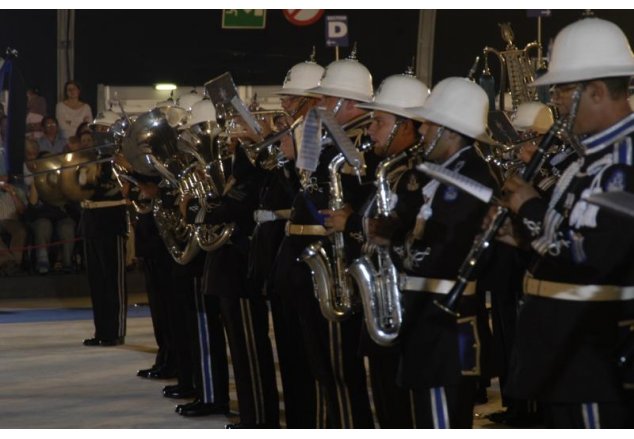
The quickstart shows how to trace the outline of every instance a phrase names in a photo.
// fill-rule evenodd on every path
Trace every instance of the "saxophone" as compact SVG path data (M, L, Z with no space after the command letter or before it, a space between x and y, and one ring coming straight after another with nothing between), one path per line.
M368 332L373 341L382 346L390 346L398 336L402 322L402 313L401 296L399 288L399 274L389 254L389 247L383 246L366 246L364 255L352 262L348 270L358 287ZM419 152L422 144L419 143L409 149L382 161L379 165L376 172L376 203L378 216L385 218L389 217L392 194L387 176L388 172L396 166ZM376 267L371 259L375 255Z
M353 292L351 282L346 273L346 267L344 241L344 236L342 232L335 232L330 237L333 250L333 261L331 261L322 243L318 241L309 245L302 253L300 259L308 265L311 271L315 294L320 306L320 310L325 318L331 321L341 321L350 316L353 310ZM343 193L340 171L346 161L344 155L340 152L330 163L328 168L330 181L330 189L329 208L333 210L344 208Z

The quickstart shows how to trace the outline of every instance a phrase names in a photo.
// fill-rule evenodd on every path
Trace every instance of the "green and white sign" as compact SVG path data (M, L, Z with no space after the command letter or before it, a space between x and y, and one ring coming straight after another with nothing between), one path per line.
M223 9L222 24L222 29L264 29L266 24L266 10L262 9Z

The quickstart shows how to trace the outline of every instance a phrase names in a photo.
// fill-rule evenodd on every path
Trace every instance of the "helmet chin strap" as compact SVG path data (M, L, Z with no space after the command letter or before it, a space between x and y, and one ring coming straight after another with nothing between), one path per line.
M429 145L426 149L424 153L424 160L429 160L430 157L433 152L436 148L439 141L445 130L445 126L441 126L436 133L434 137Z
M290 115L294 120L296 116L299 112L300 112L307 103L308 102L308 98L306 97L301 97L301 98L297 107Z
M571 146L580 157L585 154L585 146L580 141L578 136L572 132L573 130L576 119L578 113L581 96L584 89L584 84L579 84L574 90L571 101L571 107L569 112L565 119L561 130L566 142Z
M394 123L392 128L384 145L384 152L387 156L390 148L393 142L400 127L403 123L404 119L397 117L395 123Z
M336 116L341 109L345 98L338 98L337 102L333 109L332 108L332 113Z

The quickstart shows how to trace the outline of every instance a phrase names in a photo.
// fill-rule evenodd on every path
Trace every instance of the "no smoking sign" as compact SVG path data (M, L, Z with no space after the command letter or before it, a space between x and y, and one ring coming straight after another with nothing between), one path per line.
M319 20L323 14L325 10L294 9L289 10L283 10L283 14L286 19L291 23L297 26L307 26L313 24Z

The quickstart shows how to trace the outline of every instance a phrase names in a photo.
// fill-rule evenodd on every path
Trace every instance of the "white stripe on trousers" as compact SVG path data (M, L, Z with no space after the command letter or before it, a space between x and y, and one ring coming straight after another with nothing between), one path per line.
M331 359L331 364L338 400L341 428L354 428L351 410L351 403L347 386L345 382L342 353L341 326L338 322L328 322L329 330L330 349ZM335 334L333 334L333 325L335 329Z
M264 408L264 400L259 361L253 328L252 318L249 299L240 298L240 305L243 330L245 337L245 343L249 364L254 405L256 418L255 423L260 424L266 422L266 418Z
M431 408L434 428L439 429L446 429L450 428L448 411L445 388L443 387L430 388Z
M584 426L587 429L597 429L601 428L600 423L599 410L598 403L585 403L581 404L582 416L583 416Z
M203 390L203 402L210 403L215 402L213 379L212 361L210 349L211 343L209 336L208 322L205 304L205 299L204 295L199 287L198 277L193 279L194 285L194 292L198 332L198 337L200 357L200 362L201 378Z
M118 319L118 336L121 337L125 336L126 332L126 318L127 314L125 280L125 250L126 238L119 235L117 238L117 258L118 258L116 266L117 272L117 298L119 306Z

